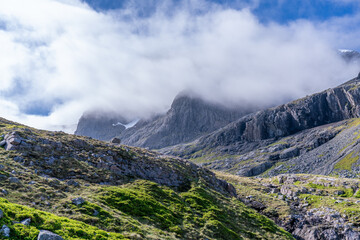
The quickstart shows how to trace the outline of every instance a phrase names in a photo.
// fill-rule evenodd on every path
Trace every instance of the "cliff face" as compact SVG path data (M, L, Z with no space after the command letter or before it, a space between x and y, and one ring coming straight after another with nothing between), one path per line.
M122 117L112 113L89 112L83 114L78 123L77 128L75 132L76 135L88 136L100 140L109 140L116 136L120 135L126 128L119 122L124 124L128 122Z
M358 77L337 87L279 106L248 115L212 133L197 139L190 143L162 149L164 153L180 156L191 160L211 169L225 171L243 176L254 176L258 175L273 176L283 173L305 173L329 175L334 174L344 177L360 177L359 160L360 152L359 148L360 86L360 78Z
M165 115L147 123L135 130L134 129L130 129L121 134L121 138L125 144L144 147L155 148L162 148L168 146L174 145L179 143L188 142L222 127L249 112L246 110L235 110L205 102L199 98L182 95L176 97L170 109Z
M249 142L287 136L303 130L308 129L322 125L360 116L360 79L356 78L338 87L331 89L294 101L290 103L273 108L265 110L246 116L218 131L202 138L199 141L202 146L209 145L213 146L222 145L228 145L240 141Z
M207 102L199 98L184 94L176 96L169 111L163 115L158 115L148 119L141 119L135 125L126 129L123 125L115 123L127 123L122 117L115 114L96 112L84 114L79 121L75 134L92 137L96 139L107 141L114 137L119 137L124 144L133 146L146 147L156 149L191 141L205 134L212 132L249 113L251 108L237 109L232 109Z

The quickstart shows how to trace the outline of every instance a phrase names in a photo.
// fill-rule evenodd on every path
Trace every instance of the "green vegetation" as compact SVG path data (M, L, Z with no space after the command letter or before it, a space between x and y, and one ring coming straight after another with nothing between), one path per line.
M11 203L0 197L0 209L2 209L4 213L4 217L0 221L0 225L6 224L10 229L11 239L32 240L36 238L40 230L48 230L60 235L65 239L98 239L96 240L105 239L125 239L124 236L118 233L109 233L92 226L85 224L85 223L58 216L31 208ZM22 221L30 217L31 221L30 227L21 224L13 223Z
M215 191L220 188L214 184L214 176L208 170L189 166L188 162L161 156L156 153L144 149L124 146L116 146L89 138L70 135L60 132L41 131L8 121L0 118L0 136L14 131L32 147L21 150L6 151L0 147L0 196L7 199L0 199L0 207L6 215L0 219L0 224L5 224L11 228L10 239L36 239L40 230L49 230L67 239L210 239L293 239L291 235L279 227L272 221L246 206L237 199ZM177 174L184 184L179 187L170 188L151 181L139 179L128 167L126 174L114 173L120 169L115 166L116 161L123 163L131 162L141 166L146 165L155 176L162 168L161 174ZM81 197L86 201L79 205L72 204L72 199ZM32 219L30 226L16 223L28 218ZM17 178L16 182L10 182L9 176ZM51 164L47 163L51 158L55 159ZM111 171L110 166L116 170Z
M292 237L283 230L277 227L272 221L249 209L236 199L229 199L212 190L199 186L193 186L189 191L181 193L177 193L169 188L163 187L151 182L142 180L138 180L133 183L125 185L121 187L106 187L102 189L103 193L99 198L103 203L134 217L142 223L151 223L163 230L175 233L178 238L185 239L197 239L201 238L216 239L256 239L271 238L271 236L277 236L277 238L292 239Z
M359 160L359 156L356 156L354 152L351 152L351 153L345 156L345 157L335 164L334 169L337 170L346 170L351 171L352 167L352 165L358 161Z

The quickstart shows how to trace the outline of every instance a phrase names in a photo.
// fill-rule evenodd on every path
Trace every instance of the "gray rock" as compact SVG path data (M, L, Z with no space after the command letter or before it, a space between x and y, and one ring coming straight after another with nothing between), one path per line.
M351 229L347 230L344 234L344 239L347 240L359 240L360 238L360 233L352 230Z
M24 220L20 222L20 223L24 225L29 226L31 222L31 218L28 218Z
M1 235L3 235L5 237L10 237L10 228L6 225L4 224L0 230Z
M95 209L94 208L93 215L94 216L98 216L99 215L99 211L98 211Z
M80 185L78 182L72 179L68 181L67 182L66 184L70 186L79 187Z
M121 142L120 138L114 137L116 138L112 138L110 141L110 143L116 144L120 144Z
M89 136L102 140L108 141L114 137L120 137L122 144L144 147L148 147L152 149L156 149L181 143L191 141L204 134L209 133L222 127L256 109L247 107L240 109L232 109L219 105L205 101L193 94L181 93L174 100L169 111L163 115L159 115L147 120L141 120L133 127L127 129L121 124L115 124L119 122L124 124L128 123L124 118L113 113L103 113L99 112L89 113L85 113L80 119L75 134Z
M15 177L9 177L10 184L11 183L20 183L20 182L19 178Z
M85 200L81 197L76 198L72 199L72 203L77 206L81 205L81 204L85 203Z
M298 156L300 152L298 148L297 147L293 147L288 149L287 149L282 152L279 156L280 159L292 158L293 157Z
M337 190L333 192L335 193L334 194L339 196L345 194L345 191L341 190Z
M338 233L334 230L336 229L329 228L331 229L327 229L322 232L322 239L331 240L340 240Z
M41 230L38 236L37 240L65 240L62 237L56 234L46 230Z
M0 209L0 219L4 216L4 212Z
M1 140L3 141L0 141L0 147L2 147L6 145L6 141L5 140Z

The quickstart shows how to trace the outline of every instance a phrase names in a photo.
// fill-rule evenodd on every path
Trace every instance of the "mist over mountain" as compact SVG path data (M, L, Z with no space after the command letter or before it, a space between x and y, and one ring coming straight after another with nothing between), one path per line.
M182 92L176 96L169 110L164 115L157 115L148 119L141 119L133 126L126 128L123 126L127 121L120 116L116 117L114 113L102 113L100 112L86 113L80 119L75 134L93 137L97 139L105 140L109 140L114 137L119 137L124 144L136 146L155 148L160 148L190 141L204 134L212 132L241 117L260 108L259 106L250 106L246 105L242 107L232 108L208 102L190 92ZM124 124L115 124L123 122Z
M36 0L31 1L14 0L0 4L1 50L7 58L0 62L1 81L0 92L0 110L6 117L45 129L60 130L58 126L70 126L76 123L83 113L97 109L118 113L128 118L147 118L154 114L164 114L170 107L174 97L184 89L191 89L206 101L233 107L249 104L260 105L275 105L338 85L345 79L349 79L358 72L358 66L351 62L345 63L336 50L344 48L355 49L359 47L352 41L358 32L353 26L359 26L357 16L330 17L320 21L297 19L286 22L262 22L254 10L256 3L241 4L236 9L229 5L202 0L177 2L167 1L155 1L151 11L146 12L142 5L128 4L119 9L97 11L82 1L73 0L65 1Z

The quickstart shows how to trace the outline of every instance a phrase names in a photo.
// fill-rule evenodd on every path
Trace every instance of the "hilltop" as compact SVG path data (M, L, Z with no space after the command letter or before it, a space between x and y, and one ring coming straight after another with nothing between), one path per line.
M182 159L163 155L144 149L112 144L85 137L81 137L60 132L51 132L34 129L0 118L0 146L0 186L1 192L0 205L3 215L0 220L3 227L0 231L3 236L7 234L12 239L33 239L50 231L60 239L242 239L293 239L291 235L278 226L271 220L245 205L238 199L235 188L224 180L219 179L213 172Z

